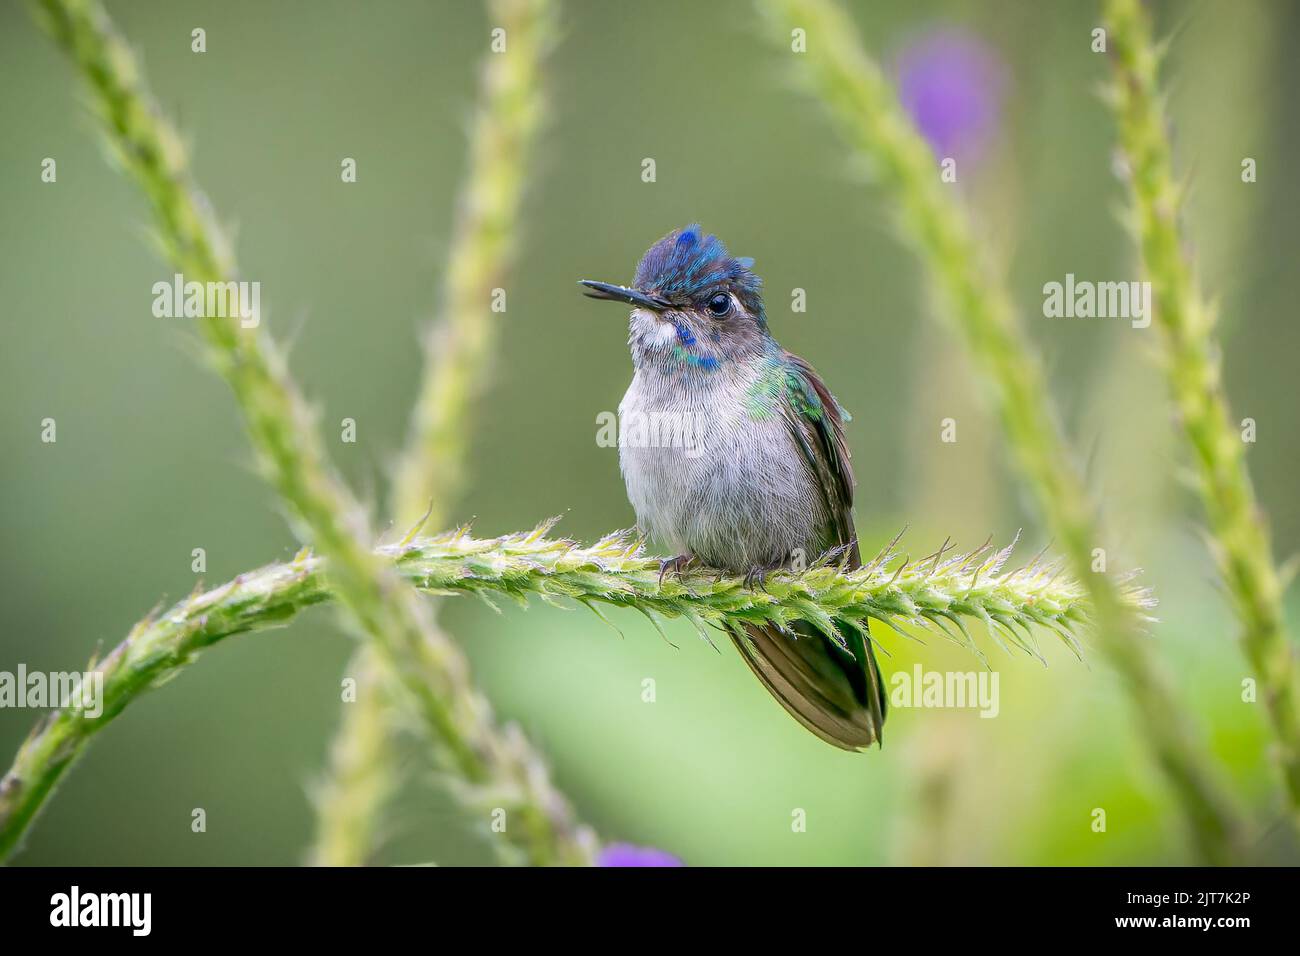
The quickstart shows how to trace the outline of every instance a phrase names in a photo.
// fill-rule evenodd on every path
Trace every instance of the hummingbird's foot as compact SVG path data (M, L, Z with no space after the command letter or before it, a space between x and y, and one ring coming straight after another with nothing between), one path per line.
M658 583L661 587L665 575L672 574L680 579L684 571L688 569L695 561L694 555L685 553L675 557L661 560L659 567Z
M743 579L743 586L751 591L760 589L766 592L765 582L767 574L782 567L782 562L776 562L771 564L755 566L748 571Z

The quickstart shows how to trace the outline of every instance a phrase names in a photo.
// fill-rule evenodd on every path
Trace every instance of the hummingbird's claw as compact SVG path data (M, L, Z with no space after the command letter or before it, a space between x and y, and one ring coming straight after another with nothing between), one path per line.
M662 586L664 577L670 573L674 575L680 579L684 571L688 569L695 560L693 555L686 553L672 558L662 559L659 564L658 585Z
M743 578L743 586L752 591L761 590L766 593L766 575L771 571L778 569L782 565L778 564L756 566L750 569Z

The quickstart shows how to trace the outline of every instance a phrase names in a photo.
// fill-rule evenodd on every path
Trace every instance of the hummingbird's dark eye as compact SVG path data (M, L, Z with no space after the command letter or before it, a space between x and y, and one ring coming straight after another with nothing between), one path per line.
M718 292L711 296L707 304L708 310L712 316L719 318L726 316L732 309L732 299L729 294L722 292Z

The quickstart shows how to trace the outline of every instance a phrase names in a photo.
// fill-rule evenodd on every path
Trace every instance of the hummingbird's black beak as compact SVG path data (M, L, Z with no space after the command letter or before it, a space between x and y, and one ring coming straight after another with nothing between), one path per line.
M657 312L670 308L670 303L663 298L642 292L638 290L618 285L590 280L580 280L579 284L590 290L584 293L587 297L622 302Z

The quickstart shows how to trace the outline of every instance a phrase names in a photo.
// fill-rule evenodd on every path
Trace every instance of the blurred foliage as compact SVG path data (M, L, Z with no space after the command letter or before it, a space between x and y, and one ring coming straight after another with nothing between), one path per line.
M596 413L615 408L631 374L621 321L578 296L574 279L629 277L641 251L670 228L697 219L759 265L777 338L815 363L852 413L862 537L886 540L906 521L917 541L959 532L967 547L1026 528L1025 558L1046 542L1008 479L1003 446L974 406L962 356L947 358L915 266L889 227L884 196L863 190L832 129L787 83L785 65L757 29L749 3L687 4L566 3L554 70L554 104L525 214L496 377L479 413L464 518L491 536L564 512L566 533L586 540L632 521L613 450L595 445ZM995 721L971 711L894 710L883 750L855 757L825 748L775 707L732 652L716 653L677 624L669 647L638 614L615 613L623 638L588 614L448 601L443 611L500 714L518 719L553 760L558 783L603 835L665 848L691 863L1173 863L1188 859L1170 806L1130 729L1112 673L1045 644L1049 667L994 652L1003 705ZM133 187L104 164L69 67L16 3L0 8L0 108L9 129L0 144L0 275L6 295L0 513L0 669L66 669L114 641L152 604L192 589L191 548L205 547L211 583L297 550L268 490L258 481L226 386L196 362L192 328L150 315L152 283L171 274L141 239L149 213ZM474 3L295 3L109 3L120 29L138 47L160 103L195 143L195 175L233 226L240 263L263 287L264 321L293 346L292 365L328 428L355 417L359 440L329 450L364 495L377 500L406 428L419 370L418 334L436 305L481 53L491 26ZM1095 448L1089 486L1105 503L1121 565L1141 565L1161 601L1154 640L1258 824L1261 860L1300 860L1282 827L1259 706L1240 701L1244 669L1186 489L1162 381L1142 353L1151 344L1123 322L1040 318L1044 282L1135 276L1131 247L1112 214L1124 195L1110 168L1116 134L1097 94L1108 65L1088 48L1091 5L855 4L865 43L887 63L919 35L952 23L979 34L1007 63L1002 136L967 191L999 250L1079 446ZM312 834L307 786L323 766L350 644L327 613L311 611L282 633L238 639L140 703L96 743L34 830L21 863L293 863ZM1300 445L1292 366L1300 344L1293 254L1300 185L1282 174L1300 144L1298 10L1281 0L1238 4L1156 4L1158 32L1170 35L1171 112L1180 167L1194 174L1189 225L1225 322L1226 382L1234 409L1260 423L1249 461L1282 558L1300 544L1300 507L1293 490ZM416 772L389 825L386 862L488 862L485 842ZM884 669L972 667L957 648L886 637ZM0 710L0 751L13 752L34 715ZM939 442L939 416L959 418L958 444ZM339 182L341 157L358 158L358 183ZM1257 159L1260 182L1240 183L1241 157ZM58 419L58 443L39 442L41 418ZM39 181L45 156L58 159L58 185ZM208 53L189 52L193 27L207 29ZM790 313L793 287L807 289L808 313ZM207 833L190 832L190 810L207 809ZM642 158L657 159L657 183L640 182ZM1091 832L1092 808L1107 808L1107 833ZM791 809L807 810L807 833L791 832ZM656 703L641 702L643 678L656 679Z

